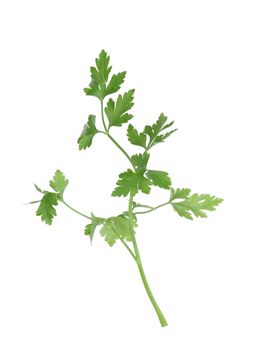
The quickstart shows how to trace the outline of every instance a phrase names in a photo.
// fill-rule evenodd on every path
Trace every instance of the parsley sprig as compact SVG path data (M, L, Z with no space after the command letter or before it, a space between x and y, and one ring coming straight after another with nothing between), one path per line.
M167 322L152 293L145 275L139 250L136 239L136 230L138 223L138 216L143 214L150 213L169 204L179 216L191 220L195 217L206 218L208 211L214 211L223 199L207 194L192 193L189 188L173 188L171 179L167 171L148 168L151 148L163 142L178 129L173 128L174 121L168 122L168 118L162 113L152 125L146 125L140 133L132 124L128 124L127 131L127 137L130 143L143 148L143 152L130 155L111 134L111 130L115 127L121 127L128 123L134 117L131 110L134 105L134 89L118 95L116 99L109 98L105 104L105 98L119 90L125 79L126 71L111 75L112 68L110 64L110 58L103 49L95 62L95 66L90 68L91 76L91 81L88 87L84 89L85 95L97 97L100 103L103 130L99 130L96 125L97 116L90 114L78 139L79 150L85 150L92 146L97 134L105 135L129 161L130 167L119 174L112 196L117 197L129 197L127 209L120 214L107 218L99 217L91 213L87 215L74 208L64 200L64 193L70 181L58 169L49 183L51 190L43 190L35 184L36 190L42 195L41 199L30 203L40 203L36 213L46 224L51 225L57 213L56 209L60 203L64 205L77 214L88 220L84 230L85 235L89 236L91 243L98 228L102 237L112 247L116 242L120 242L132 257L138 268L144 287L162 326L166 326ZM154 186L169 191L169 200L156 206L135 202L134 198L139 192L149 194Z

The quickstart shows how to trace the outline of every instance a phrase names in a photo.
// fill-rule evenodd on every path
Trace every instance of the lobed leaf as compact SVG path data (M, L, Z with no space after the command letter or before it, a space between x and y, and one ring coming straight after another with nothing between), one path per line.
M77 141L79 145L79 149L81 150L91 146L93 138L99 131L97 129L95 124L96 118L96 116L94 115L89 115L88 120L89 121L85 124L81 134Z
M84 92L88 95L95 96L101 100L105 97L106 91L106 83L107 81L112 68L109 64L110 58L104 50L103 49L96 60L96 67L92 67L90 68L91 74L91 81L88 88L84 88Z
M109 83L106 88L105 95L104 97L113 93L117 92L120 88L124 81L126 74L126 72L125 71L117 74L114 74L111 79Z
M150 189L151 182L141 174L133 172L130 168L126 172L122 173L119 175L119 179L116 184L117 184L117 186L112 193L112 196L127 196L131 192L134 196L139 190L146 194L150 193L151 187Z
M69 182L69 180L65 178L64 174L59 170L56 170L55 175L54 173L53 179L49 182L51 188L58 193L62 194L60 195L62 196Z
M133 115L126 113L128 111L133 107L134 103L133 104L134 94L134 90L130 90L127 92L123 95L124 96L120 95L118 97L116 103L111 99L110 98L105 109L105 112L108 118L109 122L109 128L113 126L120 126L124 123L133 118Z
M131 241L132 239L132 233L129 224L129 220L127 216L123 215L118 215L120 216L112 217L108 218L105 222L103 226L100 231L101 235L110 246L113 246L118 239L120 238L124 240ZM134 221L134 226L136 226L136 218Z
M166 122L168 118L162 113L157 120L156 123L151 126L147 125L144 129L144 133L149 136L150 139L148 144L147 149L149 149L155 145L162 142L174 132L178 129L171 130L171 131L161 135L159 134L166 129L167 129L172 126L174 122L173 121L168 124L166 124Z
M148 170L145 175L151 181L154 186L157 186L164 189L169 189L171 185L171 180L167 172L163 171L155 170Z
M144 133L138 133L137 129L135 129L130 123L127 130L127 134L129 142L133 144L134 145L140 146L144 148L146 148L146 134Z
M200 195L196 193L190 196L190 189L177 189L175 192L173 189L171 196L171 203L173 208L180 216L188 219L193 220L193 216L207 218L205 211L212 211L216 210L216 206L217 206L224 200L208 194L200 194ZM181 201L175 202L176 199L184 199Z
M133 164L136 168L137 173L139 173L143 175L146 169L147 165L147 164L149 160L150 155L146 152L142 153L144 154L136 154L131 157L131 160Z
M188 197L191 191L190 189L186 188L181 188L183 189L178 188L175 190L172 188L171 187L170 201L173 201L175 199L184 199Z
M47 224L51 225L53 219L55 215L56 217L56 209L53 207L58 205L58 194L50 192L49 192L45 194L44 195L36 212L37 217L38 216L41 216L41 220L45 222Z
M168 138L171 134L177 130L178 129L171 130L167 132L162 134L163 131L169 128L173 125L173 121L167 124L166 123L166 122L168 118L163 114L161 114L157 120L155 124L151 125L153 126L146 125L143 131L144 132L139 133L131 124L128 127L127 134L129 142L135 145L140 146L144 148L148 151L150 148L159 143L164 142L166 138ZM147 138L149 138L149 142L147 144Z
M102 50L98 57L95 61L96 63L96 67L90 67L91 75L91 81L88 88L84 88L85 94L96 97L102 101L106 96L116 92L119 90L125 78L126 72L121 72L112 76L109 82L108 81L109 76L112 68L112 66L109 66L110 58L104 50Z

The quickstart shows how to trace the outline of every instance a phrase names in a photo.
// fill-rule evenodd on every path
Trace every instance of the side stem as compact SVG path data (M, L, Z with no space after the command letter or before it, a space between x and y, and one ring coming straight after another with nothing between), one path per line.
M132 161L130 156L129 155L117 141L113 138L109 132L109 127L106 126L105 118L104 117L104 113L103 100L101 100L101 115L103 126L105 131L101 131L101 132L109 137L109 138L115 145L125 156L129 161L135 170L135 167Z
M81 216L82 216L90 220L91 220L93 219L89 216L87 216L87 215L80 212L72 207L68 204L62 199L60 199L61 202L70 209L74 212Z
M169 204L170 204L169 200L168 202L163 203L155 207L151 207L149 210L145 211L134 212L134 214L143 214L148 213L160 208Z

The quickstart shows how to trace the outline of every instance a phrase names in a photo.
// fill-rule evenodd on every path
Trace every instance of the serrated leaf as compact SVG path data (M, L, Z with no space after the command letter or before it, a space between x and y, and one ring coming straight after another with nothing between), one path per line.
M89 85L89 87L84 89L84 92L88 95L95 96L101 100L105 97L106 89L106 83L108 79L112 67L110 66L109 65L110 58L104 50L103 49L96 60L96 67L92 67L90 68L91 74L91 82Z
M121 238L126 240L128 241L132 241L132 232L129 225L129 220L126 216L123 215L119 216L110 218L112 227L116 233L118 237L120 236ZM134 220L134 226L136 226L136 222Z
M130 123L127 130L127 132L128 140L134 145L140 146L144 148L146 148L146 134L144 133L138 133L137 129L135 129Z
M105 96L104 97L113 93L117 92L120 88L124 81L126 74L126 72L125 71L117 74L114 74L111 79L109 83L106 88L105 92Z
M151 182L141 174L136 173L134 172L130 169L129 168L126 172L122 173L119 175L119 179L116 184L118 185L112 193L112 196L127 196L131 192L134 196L139 190L146 194L150 193L151 187L150 189Z
M95 80L99 82L99 83L106 82L107 82L108 78L112 68L109 64L110 58L105 51L106 50L102 50L99 56L100 57L95 60L96 62L97 72Z
M56 170L56 171L53 177L53 180L50 181L50 186L53 190L62 195L63 195L64 191L66 188L69 182L69 180L65 178L64 174L59 170Z
M184 200L182 201L174 202L174 201L171 203L175 211L182 217L192 220L193 218L192 214L197 217L202 217L206 219L207 215L204 211L213 211L217 208L214 208L219 205L223 200L223 199L212 196L208 194L199 194L201 195L194 193L196 194L194 194L190 196L186 196Z
M134 104L133 102L134 94L134 90L130 90L123 95L119 95L117 99L116 103L111 99L108 101L106 109L105 107L105 112L108 118L109 122L109 128L113 126L120 126L124 123L133 118L133 115L126 113L126 112L130 110Z
M172 126L174 122L170 122L169 124L165 124L168 118L162 113L157 120L156 123L151 126L147 125L144 129L144 133L149 136L149 142L147 146L147 150L149 149L155 145L162 142L174 132L178 129L175 129L171 131L164 134L160 135L161 132L168 128Z
M148 179L150 179L153 185L165 189L169 189L171 185L171 180L167 172L156 170L148 170L145 174Z
M160 143L166 141L164 140L170 136L170 135L176 131L178 130L176 129L172 130L171 131L161 135L159 135L155 138L154 143L155 144Z
M111 219L107 219L105 223L101 229L100 232L101 236L104 237L105 241L112 247L115 243L118 238L118 234L116 232L112 224Z
M189 196L189 195L191 191L190 189L186 188L177 188L176 190L172 188L171 187L170 201L173 201L175 199L184 199Z
M131 160L133 164L136 168L137 173L141 174L145 174L144 173L146 169L147 165L150 155L146 152L145 151L142 155L141 153L139 154L133 155L131 158Z
M90 96L94 96L101 100L102 100L103 97L99 87L98 83L93 80L91 80L91 81L88 88L84 88L83 91L84 91L86 95Z
M100 231L101 235L104 237L106 242L112 247L119 238L129 241L133 240L132 239L132 233L129 224L129 218L124 215L120 215L120 216L108 218ZM134 227L136 226L136 222L134 219Z
M96 118L96 116L94 115L89 115L88 120L88 121L84 126L83 130L78 140L79 148L81 150L91 146L93 138L99 131L97 129L95 124Z
M47 224L51 225L53 219L55 215L56 217L56 209L53 207L58 205L58 195L55 193L49 192L45 194L44 195L36 212L37 217L38 216L41 216L41 220L45 222Z

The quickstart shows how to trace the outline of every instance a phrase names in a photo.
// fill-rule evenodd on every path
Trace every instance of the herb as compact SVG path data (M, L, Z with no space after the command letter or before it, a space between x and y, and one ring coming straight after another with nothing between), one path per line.
M191 190L186 188L173 188L169 175L166 171L149 169L148 165L150 157L151 148L163 142L178 129L172 129L174 122L168 122L168 118L164 114L160 115L154 124L145 126L140 133L132 124L128 125L127 136L130 143L143 148L143 152L130 156L127 152L114 138L109 131L114 127L120 127L129 122L133 117L131 110L134 104L134 89L118 95L117 99L109 98L104 108L104 101L105 97L118 91L123 83L127 72L122 72L111 76L110 58L103 49L96 61L96 66L90 68L91 74L91 81L88 87L84 89L85 95L95 96L100 100L101 108L101 118L104 130L98 130L96 126L96 116L90 114L78 139L79 150L85 150L91 146L96 134L101 133L111 141L123 154L129 161L131 167L121 172L111 195L115 197L128 196L128 206L122 214L108 218L98 217L93 214L87 215L75 209L65 202L63 196L69 182L61 171L57 170L49 184L54 192L43 190L35 185L36 190L42 194L42 199L30 203L40 203L36 213L47 224L51 225L56 213L56 207L61 203L79 215L91 222L86 224L84 231L85 235L89 236L92 243L96 229L100 228L100 234L111 248L117 242L122 243L132 257L138 268L143 283L149 298L156 312L162 327L166 326L167 322L151 291L144 272L136 238L137 216L152 212L169 204L179 216L191 220L195 217L206 218L206 211L214 211L223 199L207 194L191 194ZM147 194L151 192L153 185L170 192L170 197L167 202L154 206L135 202L134 197L141 192Z

